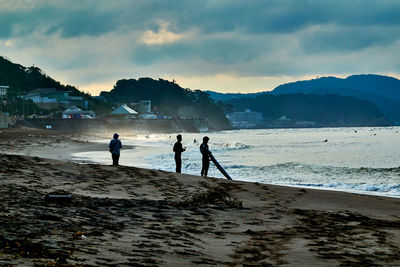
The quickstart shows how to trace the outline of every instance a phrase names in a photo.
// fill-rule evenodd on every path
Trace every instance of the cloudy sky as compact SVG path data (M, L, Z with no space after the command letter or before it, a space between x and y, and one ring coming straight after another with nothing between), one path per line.
M252 92L272 89L281 83L330 75L345 77L352 74L369 73L389 75L400 78L400 1L396 0L311 0L155 0L0 0L0 54L14 62L27 66L36 65L49 75L65 84L71 84L96 96L102 90L110 90L118 79L145 77L175 79L182 87L223 92Z

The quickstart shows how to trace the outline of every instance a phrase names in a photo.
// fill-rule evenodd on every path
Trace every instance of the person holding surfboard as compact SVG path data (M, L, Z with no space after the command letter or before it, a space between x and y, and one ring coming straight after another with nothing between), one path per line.
M185 151L187 149L183 147L181 141L182 143L182 135L180 134L178 134L176 138L177 138L177 142L174 145L173 150L175 153L174 160L175 158L176 166L176 171L177 173L181 173L181 168L182 164L181 153Z
M206 177L207 177L208 171L210 164L210 157L211 153L209 150L208 143L209 139L206 135L204 138L203 136L203 142L200 146L200 151L202 155L202 163L201 176Z

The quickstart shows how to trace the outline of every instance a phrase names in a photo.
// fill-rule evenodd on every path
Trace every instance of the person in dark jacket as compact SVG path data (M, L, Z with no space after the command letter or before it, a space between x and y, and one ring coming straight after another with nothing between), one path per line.
M120 140L118 139L119 135L116 133L115 133L112 140L110 141L109 145L110 151L112 155L113 165L119 165L120 151L121 147L122 149L122 144Z
M202 155L202 163L201 176L206 177L207 177L209 167L210 163L210 156L211 152L209 150L208 143L209 139L206 135L204 138L203 136L203 142L200 146L200 151Z
M186 149L187 148L183 148L182 143L182 137L179 133L176 138L177 138L177 142L175 143L173 148L173 152L175 152L175 156L174 157L176 164L176 171L177 173L181 173L181 168L182 164L181 153L185 151Z

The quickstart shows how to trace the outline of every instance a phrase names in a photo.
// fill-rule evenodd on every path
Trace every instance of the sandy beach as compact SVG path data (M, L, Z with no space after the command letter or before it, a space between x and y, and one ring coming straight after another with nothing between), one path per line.
M0 177L0 266L189 266L194 265L213 266L274 266L278 265L299 266L400 266L400 199L260 184L201 177L132 167L74 163L70 161L73 153L98 150L108 153L104 145L87 142L88 136L49 131L26 129L5 129L0 132L0 156L1 160Z

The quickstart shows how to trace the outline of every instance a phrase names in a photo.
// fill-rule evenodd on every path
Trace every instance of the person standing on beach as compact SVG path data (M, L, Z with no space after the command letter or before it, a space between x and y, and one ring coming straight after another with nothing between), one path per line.
M112 155L113 165L119 165L120 151L121 147L122 149L122 144L120 140L118 139L119 135L116 133L115 133L112 140L110 141L109 145L110 151Z
M203 142L200 146L200 151L202 155L202 163L201 176L206 177L207 177L209 167L210 163L210 156L211 152L209 150L208 143L209 139L206 135L204 138L203 136Z
M176 164L176 171L177 173L181 173L181 168L182 164L181 153L185 151L186 149L187 148L183 148L182 143L182 138L181 134L178 134L176 138L177 138L177 142L175 143L173 148L173 152L175 152L175 156L174 157Z

